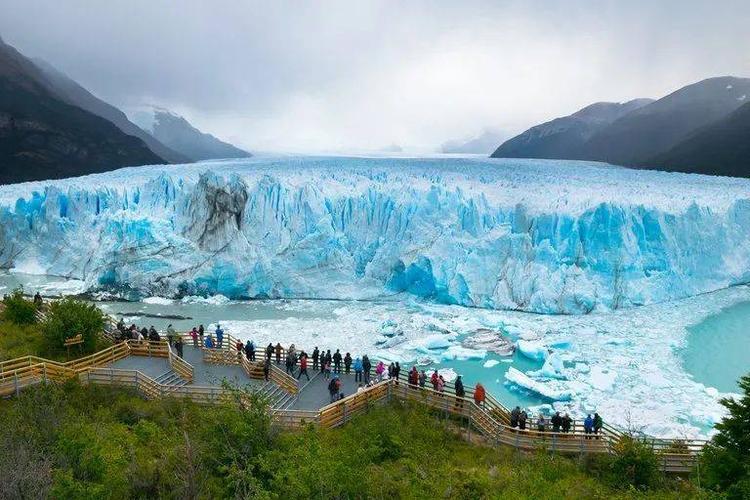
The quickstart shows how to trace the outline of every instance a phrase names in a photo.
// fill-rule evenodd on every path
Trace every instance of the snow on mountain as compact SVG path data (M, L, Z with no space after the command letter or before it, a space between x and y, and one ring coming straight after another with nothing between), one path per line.
M129 168L80 178L0 187L0 266L82 279L89 290L104 289L150 296L222 294L230 298L265 297L364 298L403 292L450 304L551 313L580 313L657 302L696 294L750 281L750 180L627 170L603 164L565 161L516 160L287 157L259 158L186 165Z

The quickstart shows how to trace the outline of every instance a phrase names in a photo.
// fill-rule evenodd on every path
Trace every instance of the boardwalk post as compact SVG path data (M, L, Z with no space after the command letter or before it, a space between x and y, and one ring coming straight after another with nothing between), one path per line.
M19 394L19 390L18 375L17 368L14 372L14 377L15 391L17 397Z

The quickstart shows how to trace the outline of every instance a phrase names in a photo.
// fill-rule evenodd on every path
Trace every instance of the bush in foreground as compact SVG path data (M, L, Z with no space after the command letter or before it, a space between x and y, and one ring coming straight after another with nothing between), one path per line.
M177 400L145 401L129 390L69 385L40 387L22 392L20 397L0 402L0 429L15 429L0 436L0 497L104 498L399 498L545 498L564 499L607 498L696 498L696 490L690 486L678 492L663 487L643 492L620 490L584 470L575 460L549 454L521 454L514 450L468 443L450 424L419 408L395 404L375 409L338 429L307 428L297 432L279 432L272 429L264 408L250 395L239 394L219 406L204 407Z
M22 288L17 288L3 298L3 303L4 307L3 314L3 319L18 325L30 325L36 322L36 313L37 309L32 301L25 299Z
M58 351L63 349L65 339L79 334L83 335L83 348L86 353L93 352L97 347L97 339L104 326L104 315L95 305L86 303L72 298L64 298L64 299L50 303L45 321L42 324L42 330L48 342L50 351Z

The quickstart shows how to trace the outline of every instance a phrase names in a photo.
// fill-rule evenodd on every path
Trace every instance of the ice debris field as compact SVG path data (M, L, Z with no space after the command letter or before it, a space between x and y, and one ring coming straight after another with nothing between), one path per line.
M155 301L221 295L223 300L278 298L356 300L397 300L405 304L402 315L370 303L351 303L341 320L290 319L284 330L307 346L315 333L335 342L339 334L407 362L422 357L441 363L470 359L486 370L503 370L503 383L580 412L596 407L622 425L632 410L659 435L700 433L721 414L715 389L702 387L685 374L674 351L684 342L684 328L716 305L698 295L750 282L750 180L631 170L588 162L451 158L291 157L132 168L74 179L0 187L0 267L29 273L62 276L76 281L78 289L94 293ZM504 363L491 364L480 342L466 342L466 336L481 328L494 330L513 340L522 356L540 365L527 371ZM279 320L266 326L238 322L227 327L278 340ZM377 318L377 339L390 328L397 332L376 346L361 327L362 316ZM731 301L748 290L741 287L717 293ZM675 308L671 303L684 297L691 307Z

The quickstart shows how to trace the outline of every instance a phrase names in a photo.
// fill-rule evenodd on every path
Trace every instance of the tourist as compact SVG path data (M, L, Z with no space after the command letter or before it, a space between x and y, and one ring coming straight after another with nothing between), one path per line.
M213 338L210 334L209 336L205 337L204 347L209 349L214 348L214 343Z
M594 422L592 417L589 413L584 421L584 431L586 435L586 439L591 439L591 435L593 432Z
M333 360L334 368L334 372L338 374L342 373L341 372L341 365L342 357L340 352L337 348L332 358Z
M463 399L465 396L465 390L461 376L458 376L454 384L454 388L456 397L456 407L463 409Z
M388 367L388 378L390 379L394 378L395 372L395 364L392 362L391 362Z
M172 324L169 324L167 328L167 339L170 346L173 346L175 340L176 332Z
M520 431L521 430L525 430L526 428L526 424L528 417L528 413L524 410L520 413L518 421Z
M568 414L569 413L564 413L566 414L562 417L561 426L563 432L566 433L570 432L572 421L572 420Z
M300 358L300 369L297 378L299 380L303 374L304 374L309 382L310 378L307 371L307 356L303 354Z
M333 364L332 363L333 359L331 355L331 351L329 350L326 351L325 360L326 364L331 366L332 368Z
M244 351L244 347L243 343L239 340L236 341L235 347L237 351L237 359L240 364L241 364Z
M315 346L313 351L312 354L313 366L313 370L316 371L318 370L319 358L320 354L319 350L317 346Z
M202 344L203 346L204 340L205 328L204 327L201 323L198 328L198 333L201 346Z
M43 301L42 297L38 291L34 294L33 302L37 309L41 309L43 305Z
M223 345L223 340L224 332L222 328L221 330L220 324L217 323L216 329L215 331L217 347L222 349Z
M346 352L344 359L344 363L345 371L346 374L349 374L352 362L352 358L349 352Z
M149 336L149 331L144 327L143 327L140 332L143 339L147 339Z
M293 376L293 368L294 364L293 360L294 356L293 352L290 350L288 350L286 356L285 360L286 372L288 374L292 374Z
M274 350L272 343L269 343L265 350L266 356L267 359L270 360L273 354Z
M144 338L141 332L137 330L134 330L134 340L140 342L144 340Z
M366 353L364 356L363 354L362 365L364 380L365 384L369 384L370 380L370 377L371 363Z
M363 365L362 361L360 357L358 357L354 360L353 367L354 365L355 378L355 382L362 382L363 380Z
M430 380L431 380L431 385L433 386L433 390L437 390L438 388L439 375L437 370L434 370Z
M386 370L384 363L382 361L378 361L375 371L377 381L380 382L383 380L383 376Z
M486 397L486 393L484 388L481 383L477 383L474 390L474 400L477 406L483 406L485 402Z
M446 383L442 375L440 375L438 379L437 386L437 390L439 393L443 393Z
M271 368L271 360L270 356L267 356L265 360L263 370L264 375L264 379L267 383L269 380L269 376Z
M283 348L282 348L281 344L277 342L275 349L276 364L279 365L281 362L281 356Z
M174 345L177 351L178 356L183 359L183 341L181 336L178 336L175 341Z
M463 383L462 378L461 376L458 376L454 384L455 393L457 397L461 398L465 397L465 391Z
M197 348L198 346L199 348L199 339L198 332L196 328L197 327L193 327L190 333L191 337L193 341L193 347Z
M394 378L396 383L398 383L400 376L401 366L400 368L400 364L398 361L395 363L394 370Z
M416 388L419 382L419 374L416 368L416 366L413 366L409 373L408 380L410 386Z
M324 376L326 380L330 379L331 375L331 363L326 357L323 367Z
M296 349L294 344L291 344L288 350L287 351L288 355L292 360L292 366L296 366L296 355L297 357Z
M419 386L422 390L425 386L426 381L427 377L425 370L422 370L419 374L418 382Z
M551 419L552 428L553 432L559 432L562 425L562 417L559 412L556 412Z
M159 335L157 330L155 329L153 325L151 325L151 326L148 333L148 340L152 341L153 342L160 342L161 339Z
M518 427L519 423L519 419L521 411L519 406L516 406L510 413L510 425L513 429L514 428Z
M544 415L540 413L537 419L537 430L540 432L545 432L546 428L546 421Z
M328 388L330 395L330 402L332 403L338 400L338 395L341 387L341 383L338 377L338 375L334 375L329 384Z
M593 423L593 431L596 436L597 434L597 439L600 433L603 426L603 420L601 416L597 413L594 414Z
M254 343L250 340L248 340L245 345L244 350L245 348L245 354L248 360L251 361L255 361L255 348Z

